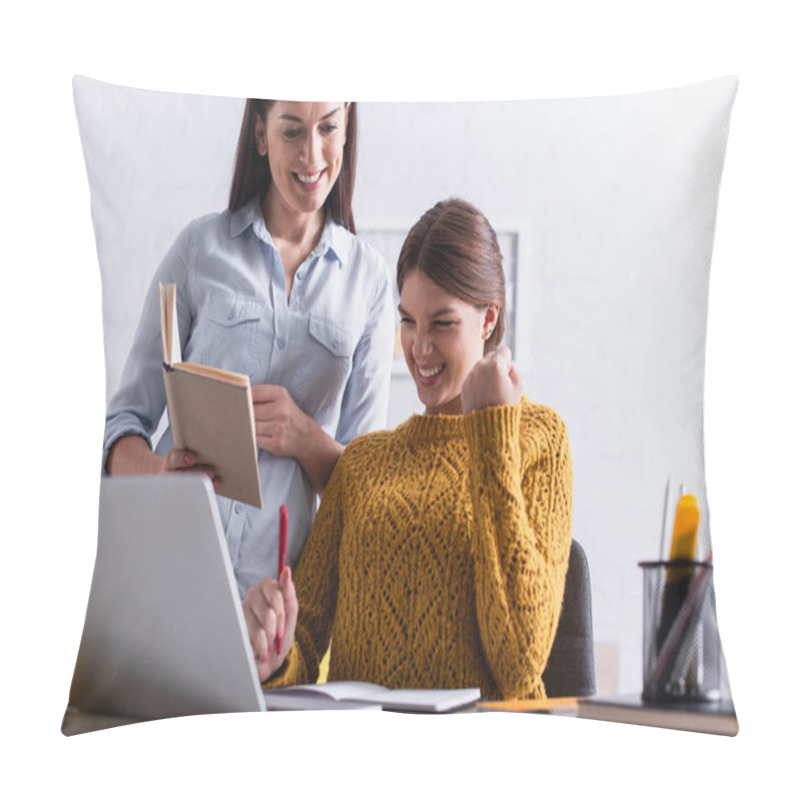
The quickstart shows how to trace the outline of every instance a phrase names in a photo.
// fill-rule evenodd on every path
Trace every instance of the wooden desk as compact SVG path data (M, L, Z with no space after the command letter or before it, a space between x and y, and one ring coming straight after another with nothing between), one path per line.
M643 702L639 693L606 697L589 698L578 701L576 709L571 713L580 718L634 724L694 732L733 736L738 733L739 727L733 704L730 700L654 705Z
M733 705L730 701L683 703L656 706L644 703L638 693L605 697L577 698L551 698L536 700L481 702L477 704L478 710L530 713L541 713L611 722L617 722L695 732L735 736L739 729Z

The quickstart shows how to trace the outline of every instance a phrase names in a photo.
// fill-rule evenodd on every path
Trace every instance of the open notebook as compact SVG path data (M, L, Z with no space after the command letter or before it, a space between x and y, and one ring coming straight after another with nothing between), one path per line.
M84 628L72 682L67 713L110 717L125 722L201 714L267 710L271 708L386 708L437 712L478 699L478 690L388 690L365 684L346 684L309 687L292 702L284 692L282 703L264 700L276 692L263 692L260 686L212 485L205 475L110 477L101 479L98 548ZM317 691L316 698L308 696L311 688Z
M427 689L390 689L373 683L352 681L343 681L320 684L311 684L264 691L264 696L268 710L281 710L335 708L342 703L376 705L385 710L439 713L459 709L473 704L480 699L480 691L476 688L435 690Z

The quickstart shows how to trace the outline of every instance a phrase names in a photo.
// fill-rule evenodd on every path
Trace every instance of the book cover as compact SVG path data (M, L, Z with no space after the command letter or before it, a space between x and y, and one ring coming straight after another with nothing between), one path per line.
M176 448L192 450L197 455L197 463L212 466L219 483L216 490L218 494L261 508L262 502L251 388L248 376L180 360L180 341L178 333L174 283L166 287L159 285L164 356L163 371L170 422Z

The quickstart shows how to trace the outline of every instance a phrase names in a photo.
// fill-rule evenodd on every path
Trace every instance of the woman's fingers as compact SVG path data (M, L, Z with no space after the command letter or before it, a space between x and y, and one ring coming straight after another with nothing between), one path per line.
M251 388L251 394L254 406L261 404L273 403L288 396L288 392L283 386L272 384L254 384Z
M280 448L276 440L286 423L282 410L281 393L283 387L261 384L252 387L253 404L256 436L258 446L270 452L278 451ZM280 455L279 451L273 454Z
M251 612L245 606L245 619L251 644L255 657L258 662L266 662L269 656L269 643L266 630L255 618Z
M297 458L302 451L307 439L312 432L310 419L297 405L286 388L278 385L263 384L252 387L253 404L257 443L259 447L277 456L292 456Z
M266 630L266 619L269 609L259 587L251 587L247 592L243 606L244 617L252 647L257 660L262 661L268 657L269 649L269 642Z
M248 590L243 605L244 614L260 680L264 681L280 667L293 642L298 613L298 604L290 568L286 567L277 581L270 578L263 579L258 585Z
M279 630L282 646L279 655L283 656L290 648L294 637L299 610L295 587L292 578L291 568L287 566L283 571L279 580L279 584L282 592L284 607L283 627Z
M192 451L186 450L172 449L167 452L165 456L165 468L169 471L190 468L196 466L196 456Z
M491 406L513 404L519 402L522 392L520 380L512 361L511 352L508 347L503 346L488 354L475 364L465 379L462 388L462 408L464 414Z
M163 465L166 472L201 472L207 475L212 482L215 489L219 487L219 480L213 467L209 465L196 463L197 459L196 454L190 450L171 449L164 457Z
M245 618L251 643L257 660L266 661L275 649L275 641L279 632L286 628L286 618L283 593L278 583L274 580L265 578L258 586L249 588L243 605Z
M510 349L505 345L498 348L487 357L490 358L494 358L503 375L508 375L512 365Z

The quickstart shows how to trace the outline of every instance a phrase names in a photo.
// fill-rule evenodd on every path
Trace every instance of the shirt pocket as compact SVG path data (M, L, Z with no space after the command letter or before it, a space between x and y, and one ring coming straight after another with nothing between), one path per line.
M320 412L334 411L337 419L343 391L351 372L353 355L358 337L352 332L328 319L311 314L308 318L307 327L303 326L306 333L301 344L299 358L293 360L287 387L292 395L306 411L316 417ZM322 414L327 421L329 414Z
M259 334L263 332L268 323L265 303L259 299L231 293L222 293L209 296L200 314L201 335L197 355L192 359L207 365L252 376L257 367Z
M351 360L355 344L355 337L343 328L328 320L312 315L309 319L309 334L312 340L327 350L335 357Z

